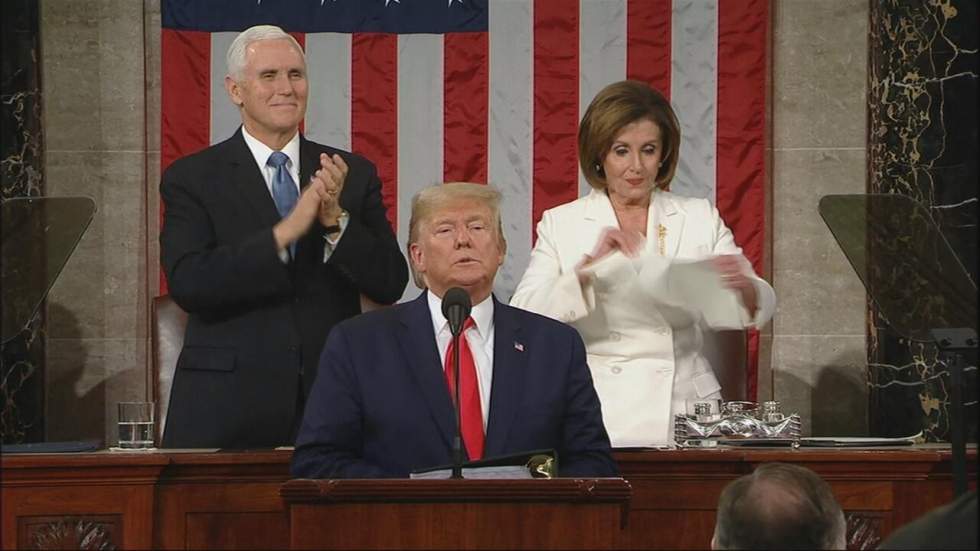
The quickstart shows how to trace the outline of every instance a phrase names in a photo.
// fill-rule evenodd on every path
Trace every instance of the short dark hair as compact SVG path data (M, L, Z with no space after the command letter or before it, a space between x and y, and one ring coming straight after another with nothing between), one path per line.
M736 479L724 489L719 499L715 532L715 543L718 548L729 549L837 549L845 542L846 525L843 513L828 484L812 471L801 466L782 463L767 463L760 466L752 473Z
M666 190L677 169L681 130L675 113L665 96L645 83L633 80L626 80L609 84L598 93L588 107L579 126L578 139L579 162L584 176L593 188L601 190L606 188L605 176L599 168L619 133L629 124L643 120L651 120L660 130L663 150L662 165L659 169L655 179L657 187Z

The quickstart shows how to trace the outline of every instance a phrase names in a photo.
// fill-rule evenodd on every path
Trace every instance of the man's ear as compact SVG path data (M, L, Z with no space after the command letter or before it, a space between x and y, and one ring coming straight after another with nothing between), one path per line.
M421 274L425 273L424 256L420 246L416 243L410 243L408 249L410 261L414 267L415 271Z
M240 85L230 75L226 75L224 83L227 92L231 100L236 106L241 107L243 103L243 99L241 98Z

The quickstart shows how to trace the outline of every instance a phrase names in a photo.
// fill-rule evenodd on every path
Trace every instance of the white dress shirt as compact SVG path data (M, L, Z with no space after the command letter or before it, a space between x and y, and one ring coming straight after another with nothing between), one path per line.
M274 197L272 190L273 180L277 168L270 166L267 162L274 150L250 134L243 124L242 130L243 137L263 176L270 196ZM280 151L288 157L286 167L296 187L298 196L302 193L299 183L300 179L299 172L299 131L293 137ZM342 236L348 221L346 217L341 217L339 223L341 230L333 238L325 236L325 244L323 262L327 261ZM287 263L289 258L287 248L279 252L280 259Z
M464 332L463 337L467 339L475 363L483 422L484 434L486 431L489 411L493 364L494 326L493 320L494 306L492 297L488 296L485 300L472 307L470 316L474 321L474 326ZM442 299L433 294L431 290L426 292L441 362L441 366L445 366L447 349L452 338L448 322L442 312Z

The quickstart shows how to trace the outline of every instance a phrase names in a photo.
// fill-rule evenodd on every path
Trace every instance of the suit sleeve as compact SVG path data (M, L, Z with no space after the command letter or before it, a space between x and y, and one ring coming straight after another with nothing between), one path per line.
M364 162L366 173L365 195L360 212L350 212L350 218L342 236L327 263L334 267L362 293L375 302L382 304L392 304L401 297L408 280L408 267L386 216L386 209L382 201L381 184L374 166L370 163Z
M586 476L591 477L618 476L618 468L611 455L611 447L608 435L603 422L599 398L595 390L586 358L584 345L576 330L569 331L572 349L568 369L566 389L566 406L563 427L562 447L559 451L559 474L564 477Z
M331 331L321 356L319 368L296 441L290 470L293 476L303 478L380 478L393 476L379 467L363 459L363 410L356 375L350 355L350 344L342 325Z
M160 190L165 209L163 224L160 235L161 259L171 296L185 310L191 313L233 306L247 302L288 293L291 287L287 269L278 257L271 227L256 231L233 243L219 245L207 207L200 191L201 185L186 171L174 166L164 174Z
M555 236L561 231L560 225L549 212L545 212L537 227L537 240L531 254L530 262L511 299L510 305L527 310L565 322L570 322L584 317L595 308L595 295L591 284L582 285L574 271L563 271Z

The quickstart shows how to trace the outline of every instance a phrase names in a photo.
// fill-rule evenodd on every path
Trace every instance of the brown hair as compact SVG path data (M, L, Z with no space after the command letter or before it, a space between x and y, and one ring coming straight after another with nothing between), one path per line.
M668 100L658 91L639 81L626 80L613 83L602 89L591 102L580 123L578 135L578 149L580 166L586 179L593 188L603 190L606 186L606 180L601 168L603 160L608 153L617 135L629 124L646 119L650 120L660 129L664 156L656 177L656 186L662 189L666 188L674 176L678 162L678 154L680 142L680 125Z

